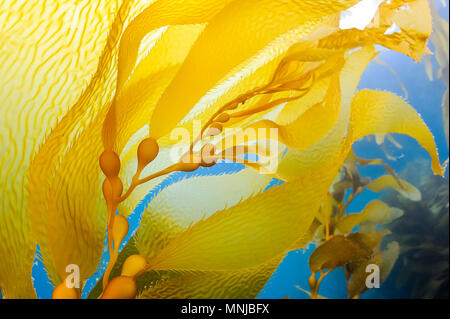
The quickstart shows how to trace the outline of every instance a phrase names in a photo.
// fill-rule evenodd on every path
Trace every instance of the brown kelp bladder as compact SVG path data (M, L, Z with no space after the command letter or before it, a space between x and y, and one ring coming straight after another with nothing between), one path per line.
M68 264L79 267L80 286L74 295L80 296L84 281L98 271L106 232L109 261L98 297L107 298L183 298L250 298L256 296L287 252L305 246L313 237L316 223L331 186L355 142L366 135L396 133L411 135L430 153L434 174L442 174L434 139L421 117L406 101L391 93L356 89L365 67L377 56L374 45L380 45L407 55L416 61L421 59L431 32L431 14L426 0L399 0L382 2L374 19L363 30L339 28L340 14L360 1L356 0L273 1L269 0L163 0L149 1L125 0L116 2L87 1L70 3L58 0L43 6L31 1L10 7L8 1L0 1L0 6L7 22L0 35L5 41L0 57L6 88L14 77L19 85L1 91L1 110L9 116L1 133L2 141L8 141L5 154L15 155L13 160L2 157L2 182L9 186L1 189L1 214L0 277L1 293L7 297L32 297L31 270L36 243L52 283L58 287L66 281ZM239 161L246 155L257 155L255 160L241 160L246 167L242 172L210 176L195 176L178 182L160 191L145 212L129 249L135 257L123 258L119 254L120 246L129 231L127 217L141 199L174 171L194 172L200 167L207 168L224 159ZM372 184L374 190L389 184L408 194L412 188L392 175ZM79 12L77 28L73 29L59 12ZM273 176L285 181L283 185L264 190ZM373 240L360 235L359 241L374 251L377 246ZM187 132L189 138L180 142L176 132ZM400 28L400 32L385 32L394 24ZM247 134L275 130L279 134ZM21 19L17 12L27 12L29 19ZM343 246L351 236L342 234ZM15 41L18 34L24 35L23 41ZM140 278L153 278L141 285ZM183 150L173 155L175 145Z

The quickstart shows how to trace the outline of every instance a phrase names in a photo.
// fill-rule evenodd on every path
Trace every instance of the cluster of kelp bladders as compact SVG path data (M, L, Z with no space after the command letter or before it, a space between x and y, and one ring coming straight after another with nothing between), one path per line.
M432 29L430 9L426 0L392 0L383 2L364 30L339 28L340 14L360 1L356 0L260 0L159 0L152 2L128 0L115 9L113 2L98 7L98 1L84 1L86 30L67 39L66 23L61 24L62 32L53 25L40 43L46 52L56 52L61 39L63 52L45 60L27 52L26 70L48 70L44 88L38 85L37 92L47 93L37 109L44 114L56 114L54 122L36 121L15 127L11 136L27 136L25 146L12 145L11 153L35 154L30 161L20 161L20 173L7 175L26 177L0 197L8 199L6 213L0 215L2 242L0 249L0 282L4 296L34 297L31 276L31 268L37 243L50 280L55 284L54 298L79 297L86 287L68 288L65 284L67 265L77 264L82 284L98 270L103 251L106 230L109 261L98 293L94 288L92 297L114 298L252 298L258 294L287 252L303 247L314 238L316 219L322 219L327 240L319 249L311 263L312 272L322 272L345 263L349 280L356 283L348 295L355 297L362 293L358 278L364 262L379 263L382 270L396 250L394 243L384 253L378 249L379 232L348 234L344 230L360 220L379 220L378 211L392 211L377 201L358 217L345 217L343 211L331 212L344 204L337 198L330 202L329 191L356 141L367 135L397 133L411 135L431 155L433 173L443 174L433 136L418 113L406 101L392 93L357 89L361 74L377 54L374 45L381 45L407 55L418 62L423 55ZM160 190L143 214L138 228L124 252L134 252L129 256L119 256L121 245L129 230L127 217L148 192L158 186L170 174L177 171L190 172L189 177ZM415 194L414 188L391 173L365 186L375 191L391 186L406 194ZM200 166L206 170L224 159L241 162L247 167L239 172L196 176ZM67 86L66 57L79 64L80 76L90 79L89 86ZM356 259L339 257L331 262L320 251L333 244L355 248ZM14 103L2 103L27 115L35 111L32 96L16 94ZM189 133L191 139L183 144L183 152L173 159L173 147L180 141L171 134L180 129ZM24 42L10 40L3 48L17 57L17 51L35 47L36 41ZM44 24L53 8L37 5L36 19ZM278 134L261 139L258 134L251 137L246 132L277 129ZM317 295L321 278L311 280L312 296ZM266 190L273 177L286 182ZM26 216L17 212L17 202L25 205ZM33 24L27 34L32 38L39 33ZM74 60L70 52L82 48ZM373 205L382 205L381 209L372 214ZM25 30L29 19L19 19ZM394 24L400 31L388 32ZM200 130L195 129L197 121L201 121ZM18 252L10 259L10 251Z

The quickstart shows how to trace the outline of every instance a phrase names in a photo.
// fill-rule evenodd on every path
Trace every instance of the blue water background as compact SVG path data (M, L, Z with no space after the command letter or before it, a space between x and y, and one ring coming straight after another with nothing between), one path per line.
M441 80L429 81L426 75L423 63L418 64L406 56L380 47L379 50L383 51L378 57L393 68L408 91L408 96L407 100L420 114L433 133L439 150L441 163L448 158L449 154L444 134L441 107L441 101L445 88ZM314 245L309 245L311 247L289 252L257 298L282 298L286 297L303 299L308 297L305 293L296 288L296 285L308 290L307 280L310 275L308 263L309 256L314 249ZM403 149L399 150L388 143L388 151L390 155L399 158L395 161L389 161L380 147L373 142L362 141L355 144L354 149L357 155L367 158L382 158L398 172L402 170L411 161L422 158L429 159L428 153L419 146L417 142L406 136L396 135L395 138L403 145ZM360 89L366 88L390 91L404 97L403 91L398 81L389 69L372 61L363 75L360 84ZM345 298L346 294L344 273L340 268L331 272L324 280L321 286L320 294L329 298ZM402 270L397 265L388 279L379 289L373 289L363 294L360 298L406 298L409 292L404 289L397 289L394 283L396 275ZM53 287L49 281L42 263L37 257L33 269L34 286L39 298L51 298ZM242 169L242 165L233 163L217 165L208 169L199 169L194 175L215 175L224 171L230 172ZM131 229L136 229L143 211L158 191L153 191L139 204L135 211L129 218ZM359 212L371 200L376 198L380 195L366 191L349 206L349 212ZM385 174L383 168L374 166L360 169L361 176L368 176L372 178ZM163 188L185 177L186 173L176 173L168 180L159 186ZM83 294L85 298L100 276L98 274L88 280ZM443 8L437 1L440 14L448 21L448 8ZM102 262L107 262L107 256L105 252ZM276 185L276 180L271 183Z

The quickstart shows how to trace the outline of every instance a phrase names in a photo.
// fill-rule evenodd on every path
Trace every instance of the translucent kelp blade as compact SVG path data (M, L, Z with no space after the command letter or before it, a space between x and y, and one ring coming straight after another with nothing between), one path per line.
M238 82L237 88L245 90L251 82L246 82L251 78L272 76L271 80L267 79L260 85L292 85L293 89L289 91L264 95L259 98L249 99L235 110L227 113L232 114L245 112L266 107L272 104L274 108L241 118L234 118L223 125L226 129L231 128L237 129L235 134L226 136L226 130L224 131L223 138L218 145L219 150L224 146L235 145L237 141L246 138L249 142L256 138L260 136L248 136L247 132L256 132L264 127L264 132L268 132L270 128L278 128L278 139L288 144L299 148L303 148L322 136L332 125L335 120L336 110L340 105L338 87L338 71L342 66L342 52L335 50L316 50L303 42L303 46L295 45L290 48L274 71L273 62L266 64L242 82ZM295 88L301 88L302 82L305 87L305 92L301 93L295 91ZM277 119L278 109L282 109L283 114L281 121ZM295 99L295 103L291 104L288 99ZM332 87L330 83L332 75L334 80ZM218 103L214 103L210 108L215 108ZM319 132L318 128L324 128L324 132ZM289 70L289 65L295 65ZM238 132L238 128L245 128ZM290 71L283 72L286 68ZM278 57L273 61L279 61ZM315 130L309 130L311 126ZM326 94L328 99L324 100ZM309 122L314 119L313 123Z
M374 22L367 28L363 30L352 29L342 30L331 35L323 39L319 42L319 47L328 48L335 48L337 47L350 49L359 45L378 44L407 55L416 61L420 61L426 49L426 43L431 33L432 29L430 9L426 0L400 0L391 3L385 2L380 6ZM400 29L400 32L390 32L389 28L395 26ZM422 19L417 19L418 15Z
M352 131L355 140L365 136L377 133L397 133L409 135L415 139L431 155L433 173L440 175L444 174L439 162L439 158L435 142L432 134L420 116L415 109L402 99L393 93L368 90L362 90L356 94L352 102L352 122L353 126Z
M413 201L421 201L421 194L419 190L415 187L409 183L405 181L400 179L396 179L390 175L385 175L376 179L365 187L370 190L375 192L379 192L387 188L392 188L399 192L403 196Z
M339 86L340 76L339 70L343 63L343 58L332 63L334 73L331 77L329 85L324 98L308 109L300 116L295 120L288 124L284 125L280 125L271 120L264 120L258 121L246 127L248 129L257 131L261 129L277 129L277 140L287 146L297 149L303 149L308 147L316 142L327 133L337 120L339 114L341 103L341 90ZM241 135L237 134L227 139L239 139ZM229 145L225 139L225 145ZM246 134L244 129L242 134Z
M359 241L354 240L350 237L346 237L342 235L336 235L317 248L311 255L309 261L309 267L313 273L323 270L331 270L342 266L351 262L359 262L368 259L372 253L372 249Z
M335 125L329 128L329 131L316 143L307 148L301 150L289 149L280 161L278 167L275 177L285 180L292 180L303 176L311 171L326 169L324 166L329 165L333 165L333 169L328 172L334 177L347 155L341 152L348 128L350 119L351 102L363 71L371 60L377 55L373 47L366 47L355 52L346 57L346 61L340 73L341 101L338 118Z
M351 232L353 228L365 221L369 221L373 222L377 224L383 224L391 222L392 220L401 216L403 212L398 209L390 207L382 201L374 200L367 204L363 211L359 213L348 214L337 222L336 227L343 233L347 233Z
M205 298L234 299L255 298L260 292L284 256L284 253L269 261L255 267L235 270L219 271L170 272L173 278L154 284L137 297L149 299L158 298ZM300 238L295 243L291 248L296 249L302 248L313 239L317 224L313 223L308 231Z
M200 176L188 178L177 182L165 188L153 199L144 213L136 237L136 245L140 252L148 258L152 258L176 236L185 231L192 225L210 216L215 212L234 205L247 198L261 192L270 183L270 177L262 175L250 169L245 169L237 173L208 176Z
M399 256L400 252L400 246L398 242L394 241L393 241L388 244L386 249L381 252L380 276L380 281L383 282L387 279L393 268Z
M432 168L435 174L439 175L443 175L443 168L440 166L438 153L433 136L430 131L417 112L407 103L404 100L392 93L367 90L362 90L356 94L352 102L351 117L349 129L343 149L335 150L338 163L342 163L349 151L352 144L357 140L365 136L377 133L397 133L409 135L417 140L421 146L425 148L431 156L432 164ZM300 172L304 172L304 168L316 163L309 164L311 160L305 156L301 156L301 152L294 153L291 149L286 155L280 165L278 174L283 174L287 178L295 178ZM392 175L388 175L391 180L397 182ZM333 163L328 156L327 161ZM325 146L321 150L328 149ZM332 143L329 147L334 147Z
M205 23L209 21L229 3L234 0L159 0L153 2L150 6L141 12L129 25L126 29L122 37L119 48L118 67L118 90L120 90L129 77L136 64L139 48L144 37L152 31L168 25L198 24Z
M206 23L225 7L231 0L169 0L155 1L146 9L141 12L130 24L125 30L120 41L119 48L116 95L120 94L121 91L132 72L138 59L138 54L141 43L145 36L157 29L170 25L200 24ZM103 138L106 149L114 146L118 124L116 121L121 119L115 113L116 104L114 99L107 119L105 122L103 133Z
M116 119L116 128L114 148L119 153L130 138L137 130L147 124L161 95L173 79L192 46L198 37L204 29L204 25L184 25L168 27L161 37L136 67L132 75L121 92L116 98L114 105L114 112ZM134 116L127 116L132 113Z
M121 154L122 167L120 177L124 185L129 185L133 176L136 171L137 163L136 155L139 142L148 136L148 128L147 124L156 104L162 93L173 78L196 39L203 29L204 25L184 25L180 26L172 26L168 28L146 56L142 58L120 94L115 99L115 114L117 118L117 129L114 149ZM132 211L137 203L154 187L163 179L159 178L138 187L119 207L122 214L126 216ZM168 167L173 161L170 156L170 150L165 148L161 145L160 154L142 173L142 177Z
M369 274L375 272L379 272L379 284L383 283L389 275L398 257L399 251L399 246L397 242L390 242L387 246L386 250L380 252L380 243L382 239L388 232L378 232L370 235L357 233L358 237L365 241L370 240L373 244L372 249L373 253L369 258L360 262L351 263L345 266L347 281L347 290L349 299L359 296L368 290L367 282ZM378 268L374 268L375 265Z
M106 58L98 62L104 47L117 35L121 25L114 20L118 12L128 16L133 1L125 1L121 7L119 1L87 1L79 2L55 1L43 3L42 1L2 1L0 3L0 35L1 41L0 72L2 76L0 81L1 113L7 115L0 118L0 138L2 146L1 154L0 175L2 186L0 195L1 209L0 218L2 243L0 247L0 284L4 298L36 297L32 286L31 271L36 241L31 235L31 226L28 209L36 204L28 199L29 168L32 158L46 137L83 92L99 64L104 64ZM43 178L39 184L39 188L46 188L49 179ZM142 5L137 5L135 9L140 9Z
M211 88L234 68L248 59L277 37L291 30L302 27L304 36L306 36L321 23L323 18L343 10L358 2L354 0L324 1L290 1L276 2L268 0L255 2L247 0L232 2L211 20L194 46L179 72L160 100L151 121L150 130L152 136L158 138L168 133ZM265 27L266 21L270 21L270 27ZM248 41L249 37L253 41Z
M275 39L238 67L235 68L212 88L200 100L177 125L177 129L181 127L197 137L198 133L194 129L196 123L204 124L216 113L218 109L236 98L248 96L244 102L236 106L232 113L250 112L248 116L233 118L222 125L226 128L242 128L256 120L265 119L275 120L278 108L264 110L251 114L251 110L279 100L291 96L292 92L287 91L248 98L249 94L270 84L283 84L290 81L296 84L306 80L310 84L321 79L321 74L330 70L325 67L318 70L319 75L314 74L314 81L310 79L309 71L324 62L327 57L342 54L340 50L317 49L313 46L315 42L337 30L335 14L325 19L305 37L303 28L299 27ZM293 111L290 117L294 119L312 105L300 102L289 108ZM172 145L176 142L169 133L157 140L160 146ZM295 76L298 81L289 80L289 74L283 71L282 64L294 64L299 61L298 67L291 68L291 76ZM326 91L328 87L322 82L322 89ZM320 93L320 89L314 85L315 89ZM282 74L281 78L273 74Z
M252 269L243 269L233 272L214 272L210 271L202 272L187 272L167 271L159 272L151 271L147 272L138 278L136 282L138 290L138 298L222 298L226 299L231 298L254 298L265 284L273 272L283 256L279 256L269 262ZM111 279L121 274L124 261L131 255L140 254L135 245L135 237L134 235L120 253L118 260L111 273ZM292 249L298 249L304 246L311 241L319 224L314 222L306 234L302 237L293 245ZM98 281L95 287L91 291L88 298L95 298L99 297L102 291L102 286L101 281ZM240 289L235 289L237 284ZM183 230L181 226L179 232ZM159 242L164 244L164 240Z
M327 181L329 176L318 176L323 183L317 183L316 178L311 177L286 183L249 198L227 209L218 211L205 220L200 221L175 238L159 253L149 261L149 269L156 270L200 271L236 270L243 268L255 267L289 251L297 240L307 232L314 219L314 217L325 197L331 181Z
M101 188L103 178L98 163L98 158L103 150L102 138L101 134L104 121L110 105L109 101L113 95L116 76L114 60L117 56L118 35L122 32L125 25L138 11L143 9L144 3L125 2L120 11L120 17L116 19L99 63L99 67L89 86L79 99L55 127L38 152L31 167L30 200L30 209L37 240L41 248L45 265L53 282L57 283L66 275L65 269L68 264L75 263L80 266L80 274L82 278L87 278L94 272L102 253L106 224L106 213ZM181 49L177 54L167 55L178 58L169 66L159 65L158 72L148 74L141 84L153 86L156 99L177 70L176 65L183 57ZM142 126L136 118L143 114L138 111L128 114L126 123L137 126L124 125L121 131L122 136L130 136ZM166 38L178 34L168 31ZM122 140L122 145L127 142Z
M192 271L176 275L175 277L158 283L145 291L136 298L140 299L191 299L195 298L206 299L238 299L255 298L259 293L275 270L279 263L282 257L277 257L272 261L256 267L237 270L215 271Z

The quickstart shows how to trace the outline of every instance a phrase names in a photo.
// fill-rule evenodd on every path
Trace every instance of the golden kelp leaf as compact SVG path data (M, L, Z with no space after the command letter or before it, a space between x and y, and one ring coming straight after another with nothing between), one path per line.
M103 179L98 163L98 157L101 153L103 148L101 134L106 108L104 108L92 123L78 137L76 141L71 141L72 145L69 151L59 157L60 161L57 168L48 165L49 160L57 149L50 149L51 144L41 149L33 165L34 172L32 181L37 180L32 185L36 195L43 191L47 192L48 200L43 202L41 196L39 205L32 209L35 214L35 226L39 223L45 223L45 233L38 237L41 249L51 249L52 254L43 253L45 266L49 269L53 259L58 274L51 272L51 279L58 282L58 276L64 275L67 264L74 263L79 264L82 278L89 277L94 271L101 256L103 245L106 219L104 203L102 199L101 184ZM173 68L169 68L162 72L157 73L148 77L148 83L152 83L156 94L158 93L158 85L164 85L173 73ZM39 179L47 176L43 174L50 174L52 183L44 190L38 190ZM83 200L67 202L66 194L78 194ZM61 130L70 130L71 122L62 122L56 129ZM88 224L80 233L75 225L84 223ZM139 112L135 112L127 117L130 121L139 116ZM59 140L55 130L55 142ZM75 249L68 249L68 247L84 247ZM86 153L91 155L80 157L80 155ZM68 237L64 242L60 239ZM82 113L76 114L81 117ZM128 212L124 212L125 217Z
M416 139L429 153L432 159L432 168L435 174L443 175L443 171L439 163L439 159L435 143L432 135L420 116L415 110L399 97L391 93L366 90L362 90L356 94L351 103L351 108L345 103L349 98L348 93L343 94L343 104L340 117L335 126L328 134L312 147L298 151L291 149L283 156L275 176L284 180L294 179L299 177L307 171L318 169L323 169L335 174L350 150L352 144L360 138L377 133L396 133L407 134ZM352 67L364 67L364 62L374 57L367 54L368 50L361 50L356 52L351 56L341 72L341 80L348 78L341 86L349 92L355 89L361 73L357 72L351 73ZM402 114L401 118L398 114Z
M2 208L0 219L2 225L0 252L0 284L4 298L31 298L36 296L32 286L31 270L37 241L32 237L29 208L36 204L28 199L29 173L28 169L34 155L55 126L87 87L88 82L99 65L107 65L105 56L99 61L105 45L113 43L119 32L120 26L127 20L115 21L118 11L125 17L130 14L132 4L138 1L124 1L121 7L117 1L102 1L101 6L98 1L59 1L45 2L32 0L24 2L1 0L0 4L1 20L0 37L2 45L0 60L1 86L0 94L2 102L0 109L3 115L0 120L2 152L0 168L2 185L0 199ZM49 182L45 177L39 184L40 189L46 188ZM133 4L138 11L143 4ZM46 198L40 194L38 195L40 202ZM93 103L88 105L94 108L99 104Z
M262 98L252 109L256 109L261 103L261 107L279 101L278 105L287 103L281 112L285 112L281 118L281 122L272 120L273 116L259 116L265 119L257 121L255 117L250 116L248 120L253 119L252 124L246 126L244 121L239 123L245 127L233 135L227 136L216 146L220 149L224 145L238 144L244 141L250 142L261 137L250 132L257 132L261 129L265 133L270 129L277 129L277 137L278 141L288 146L301 149L311 145L323 136L333 125L336 121L339 113L340 104L339 71L342 67L344 60L341 52L328 50L324 55L328 56L329 60L307 72L298 67L301 71L295 70L281 77L275 82L269 82L273 85L282 87L289 84L289 78L296 79L291 81L296 83L292 88L301 88L302 81L306 81L306 93L298 93L294 89L283 95L273 94L266 99ZM288 60L294 58L304 60L311 59L305 51L295 51L279 62L287 64L295 62ZM277 69L281 74L283 69ZM289 99L296 99L290 103ZM320 55L315 58L320 59Z
M398 257L399 251L399 247L398 243L394 241L389 243L386 250L380 252L379 243L383 237L380 235L372 256L367 260L346 265L347 287L348 297L351 298L359 296L369 289L365 283L371 271L379 271L380 284L386 280L390 273ZM378 270L371 268L366 268L372 265L379 266Z
M139 251L149 259L153 257L162 249L177 235L185 231L192 225L203 219L208 217L218 210L226 209L253 195L261 192L270 183L270 177L262 175L250 169L245 169L237 173L192 177L177 182L165 188L155 196L144 213L136 237L136 245ZM184 198L178 201L177 198ZM209 194L205 198L204 194Z
M312 171L319 170L328 171L328 174L332 175L331 180L333 180L347 155L342 150L346 136L350 120L351 102L363 71L369 62L374 58L376 54L373 47L366 47L350 54L346 59L345 64L341 71L340 78L340 83L342 100L338 118L335 126L329 128L329 132L316 143L305 149L300 150L290 149L285 154L281 149L278 169L274 177L284 180L291 180L299 178ZM326 167L331 165L332 168Z
M432 27L430 10L426 0L400 0L392 3L385 2L381 4L375 18L376 23L373 23L363 30L353 29L342 30L331 35L321 40L318 47L327 48L342 48L351 49L362 45L377 44L382 45L390 49L400 52L409 56L418 62L424 54L426 46L426 42L431 33ZM402 31L392 33L388 32L390 27L394 24ZM423 19L417 19L417 15L423 17Z
M327 192L327 196L321 207L320 211L316 214L316 219L322 224L326 223L325 222L324 217L328 221L330 221L333 211L333 206L337 204L335 199L334 199L332 194L328 193Z
M233 0L160 0L155 1L138 15L129 25L126 29L122 37L119 48L118 77L118 89L121 89L134 68L137 60L139 47L143 38L152 31L159 28L170 25L195 24L206 23L225 7L229 3Z
M141 299L239 299L256 298L278 265L282 257L279 257L268 263L256 267L236 270L216 271L207 271L201 272L191 271L180 274L174 278L168 279L160 282L146 290L136 298Z
M158 282L143 292L138 298L152 299L157 298L178 298L183 299L206 298L210 299L219 298L223 299L246 298L255 298L267 282L284 256L282 254L269 261L252 268L245 268L236 270L218 271L208 271L170 272L170 276L176 276L167 280ZM313 223L308 231L294 243L291 249L298 249L303 247L311 241L319 223Z
M155 1L135 18L125 30L120 42L118 59L116 96L120 93L133 70L138 59L139 48L143 39L151 32L159 28L171 25L196 24L206 23L228 4L230 0L178 0L174 1L170 0ZM103 135L105 146L113 148L116 137L116 131L121 125L117 122L123 120L117 116L115 100L113 100L103 131Z
M189 112L182 121L177 126L185 129L195 136L199 134L194 129L196 120L204 124L216 113L219 108L240 96L248 96L249 92L266 85L273 80L274 75L284 57L295 43L312 43L316 40L331 33L335 29L328 27L328 22L332 17L326 19L305 38L302 28L298 28L275 39L249 59L237 68L234 69L229 73L210 90ZM276 94L269 94L248 99L234 110L237 112L247 111L254 108L259 104L264 104L276 99L288 97L290 92L284 92ZM255 121L265 117L263 116L269 111L265 110L246 117L233 118L223 126L234 128L241 128ZM166 134L157 141L160 146L174 145L175 141L170 139L170 135ZM313 58L309 52L305 49L303 59L309 60L318 58ZM332 54L336 54L335 50L323 50L329 53L318 54L321 57ZM321 88L326 90L326 85ZM302 71L302 66L298 68Z
M222 107L239 97L246 97L242 103L237 106L234 113L249 112L268 103L272 104L283 98L289 98L292 92L287 91L248 98L249 94L270 84L275 88L290 81L296 85L299 83L291 78L303 80L301 75L308 76L309 70L317 67L317 63L307 62L320 60L343 53L336 50L315 49L313 43L319 39L337 30L335 15L323 19L321 24L305 37L302 27L300 27L275 39L240 66L234 69L203 97L188 113L178 126L189 131L191 135L196 136L200 134L195 130L196 122L205 123L217 112L218 108ZM259 119L273 119L272 110L276 115L277 107L273 110L269 108L246 116L231 118L223 127L239 129ZM167 146L175 143L168 134L157 141L160 146ZM301 109L306 110L312 104L306 105L303 99L293 109ZM330 73L331 62L327 67L320 68L322 73ZM313 85L318 91L327 90L327 85L322 85L320 89ZM321 82L321 75L314 75L314 81ZM288 64L283 68L282 63Z
M116 120L116 128L114 148L120 153L125 144L136 131L146 125L151 117L157 102L164 91L173 79L190 50L193 45L204 28L204 25L184 25L182 26L172 26L167 28L158 41L145 57L139 62L130 78L117 97L114 105L114 109Z
M347 237L348 238L355 242L357 242L361 245L365 245L370 248L373 249L377 248L383 237L391 233L390 230L386 229L382 229L382 230L376 232L370 233L364 233L358 232L349 234Z
M390 175L384 175L373 181L365 187L368 189L375 192L379 192L387 188L392 188L399 192L403 196L413 201L421 201L421 194L419 190L415 187L409 183L405 181L400 179L396 179Z
M328 188L328 184L317 183L313 178L286 183L249 198L227 209L216 212L206 220L199 221L185 232L173 239L162 251L149 261L149 268L155 270L178 270L183 271L240 269L256 266L290 250L296 241L307 232L321 203Z
M101 134L104 120L110 105L109 101L113 95L116 76L115 69L116 46L125 24L133 17L134 11L142 10L144 3L125 2L121 9L119 17L112 27L108 41L99 63L98 70L88 88L66 115L51 132L37 154L31 167L30 194L30 209L33 222L33 228L42 252L44 263L53 282L57 283L66 275L65 269L68 264L75 263L80 266L80 274L83 279L93 274L101 257L105 233L106 213L101 190L102 176L97 160L103 149ZM143 83L154 87L153 98L158 98L158 93L166 86L177 69L171 65L183 59L181 49L178 53L164 52L176 58L174 62L170 62L171 66L159 65L153 74L148 75ZM142 114L136 111L127 115L127 123L137 124L136 118ZM124 126L123 135L131 135L140 128ZM68 194L77 196L68 200ZM167 37L171 34L178 35L169 31ZM154 47L158 53L158 44ZM161 45L167 43L162 39Z
M334 125L338 116L341 103L341 90L339 86L339 66L335 71L325 97L323 101L318 103L307 110L298 118L294 121L284 126L276 123L270 120L265 120L259 121L249 126L250 129L271 128L276 128L278 131L278 141L289 147L297 149L303 149L310 146L316 142L329 131L330 127Z
M188 112L200 99L210 89L233 69L255 54L266 45L277 37L291 30L298 28L303 29L304 36L308 35L312 30L320 24L323 18L345 9L356 3L356 0L338 0L331 3L327 1L277 1L265 0L257 2L246 0L232 2L228 5L210 21L202 34L197 41L179 72L158 103L151 121L150 132L153 137L158 138L169 132ZM264 32L261 32L261 24L270 21L270 28L264 28ZM248 41L249 37L253 41Z
M435 142L432 134L418 113L405 101L393 93L368 90L361 90L355 96L352 102L352 117L354 140L361 138L361 137L377 133L396 133L405 134L410 136L417 140L420 145L427 150L431 157L433 173L440 175L444 174L439 162L439 158ZM402 116L397 116L402 113Z
M336 226L342 233L349 233L355 227L363 222L368 221L378 224L383 224L391 222L394 219L400 217L404 212L400 210L395 208L390 207L382 201L374 200L368 203L361 213L355 213L346 215L345 217L339 220Z
M184 25L182 26L171 26L164 33L148 54L142 58L120 94L116 97L115 110L118 124L114 148L121 154L121 170L120 177L124 185L130 185L132 177L136 171L137 163L136 152L140 141L148 136L148 121L161 94L172 80L193 44L203 29L204 25ZM119 207L122 214L127 215L132 212L138 202L154 187L163 179L159 178L138 187ZM140 176L147 176L166 167L171 164L170 149L161 146L159 154L156 160L146 167Z
M324 269L331 270L337 268L351 262L363 261L371 256L372 250L364 244L359 241L353 240L342 235L336 235L317 248L311 255L309 261L309 266L312 272L314 273Z

